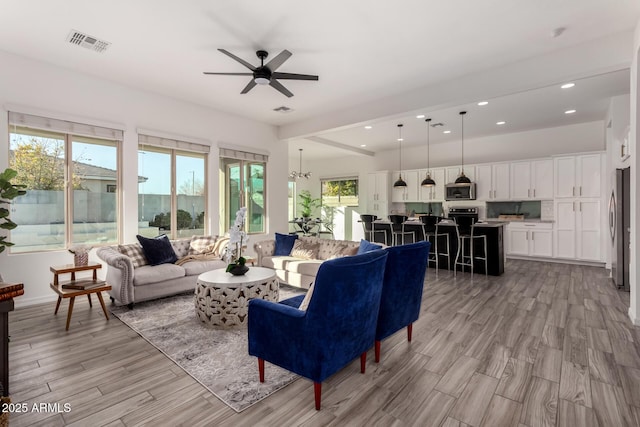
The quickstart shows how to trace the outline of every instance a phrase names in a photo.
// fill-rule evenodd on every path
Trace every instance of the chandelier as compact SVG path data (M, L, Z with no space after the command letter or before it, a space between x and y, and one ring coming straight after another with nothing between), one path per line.
M298 178L304 178L308 179L312 176L311 172L302 172L302 153L303 149L299 149L300 154L299 167L300 171L294 171L290 172L289 177L290 178L294 180Z

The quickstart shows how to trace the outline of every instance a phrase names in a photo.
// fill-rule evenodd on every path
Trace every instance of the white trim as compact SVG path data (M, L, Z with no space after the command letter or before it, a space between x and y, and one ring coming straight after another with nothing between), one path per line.
M68 121L90 125L126 131L127 129L126 125L122 123L109 122L102 120L78 115L74 114L57 112L49 110L26 106L13 104L4 104L3 107L7 112L11 112L46 117L59 120Z
M217 145L219 149L226 149L238 151L242 151L250 153L261 154L267 156L271 155L269 151L254 147L233 144L229 144L219 141Z
M635 317L633 312L632 307L629 307L628 312L629 317L633 325L638 326L640 326L640 319Z
M135 128L138 135L142 134L158 138L175 140L187 142L206 146L210 147L210 148L214 146L211 140L195 137L186 136L163 131L152 130L143 128Z
M359 180L360 178L359 174L357 173L341 173L337 175L320 176L319 175L318 180L322 181L339 180L347 180L352 179Z

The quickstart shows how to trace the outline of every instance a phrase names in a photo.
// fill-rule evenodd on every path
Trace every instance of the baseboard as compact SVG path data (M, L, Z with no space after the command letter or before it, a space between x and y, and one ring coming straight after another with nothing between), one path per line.
M628 312L629 317L633 325L638 326L640 326L640 318L639 320L636 316L635 318L633 311L631 307L629 307Z
M578 260L572 259L553 258L539 257L524 256L512 255L507 255L506 259L522 260L543 262L547 262L567 264L579 265L599 267L604 268L606 264L603 262L599 262Z

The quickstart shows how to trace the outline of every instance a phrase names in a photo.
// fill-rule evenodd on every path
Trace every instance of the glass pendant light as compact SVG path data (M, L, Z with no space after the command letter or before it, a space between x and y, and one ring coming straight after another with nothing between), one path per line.
M436 185L436 182L431 178L430 173L430 156L429 149L430 137L429 139L430 131L430 124L431 118L428 118L424 120L427 124L427 174L425 179L421 182L421 186L427 187L431 187Z
M399 136L398 140L400 145L399 146L399 166L400 164L399 176L398 180L394 182L393 187L396 188L403 187L407 187L406 183L402 178L401 174L402 170L402 130L403 124L399 124L397 125L399 132Z
M465 183L471 183L470 179L464 174L464 122L463 118L467 111L460 111L461 123L461 145L462 149L461 162L461 173L455 181L456 184Z
M304 178L308 179L312 176L311 172L302 172L302 153L303 149L300 148L299 151L300 152L300 156L299 171L294 171L290 172L289 177L290 178L294 180L298 178Z

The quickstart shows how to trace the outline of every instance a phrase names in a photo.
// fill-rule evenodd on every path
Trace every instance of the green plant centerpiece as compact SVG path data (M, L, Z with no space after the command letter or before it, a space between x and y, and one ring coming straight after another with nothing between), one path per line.
M300 213L303 218L309 218L312 214L315 209L320 206L320 199L313 198L309 190L301 190L298 196L301 209Z
M13 199L26 194L26 185L14 184L10 181L17 176L17 172L12 169L8 168L0 174L0 229L9 230L14 230L18 225L9 218L10 210L2 205L9 205ZM13 246L14 244L6 240L8 236L0 236L0 253L4 251L6 247Z
M226 271L234 275L243 275L250 269L246 265L246 260L242 255L242 250L248 239L246 231L244 229L246 213L247 208L242 206L236 213L236 218L233 225L229 231L229 241L225 249L224 258L228 263Z

